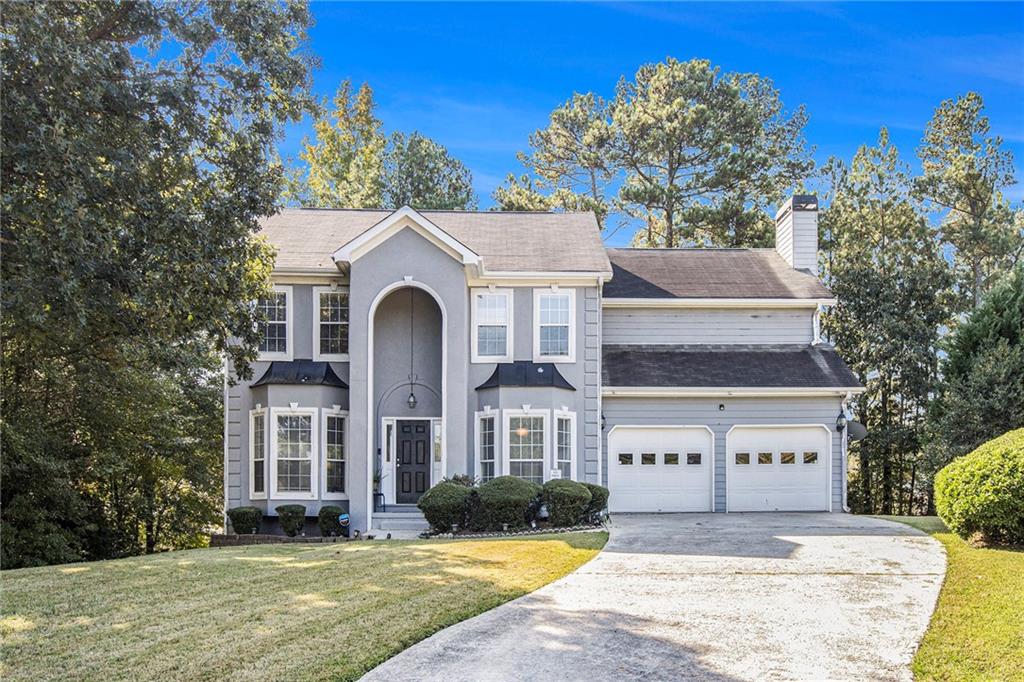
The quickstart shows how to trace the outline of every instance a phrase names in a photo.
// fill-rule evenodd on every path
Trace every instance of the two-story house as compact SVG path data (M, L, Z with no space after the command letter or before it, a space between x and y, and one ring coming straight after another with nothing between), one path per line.
M541 482L557 477L601 483L611 488L611 511L842 511L845 501L844 402L862 389L841 359L818 337L818 312L835 301L817 278L817 201L800 195L779 210L776 249L605 249L593 214L379 210L285 210L264 222L262 234L277 251L273 296L259 302L267 318L252 381L226 382L225 505L263 507L272 528L276 505L301 502L313 516L324 503L348 508L355 529L383 527L443 477L464 473L483 480L506 474Z

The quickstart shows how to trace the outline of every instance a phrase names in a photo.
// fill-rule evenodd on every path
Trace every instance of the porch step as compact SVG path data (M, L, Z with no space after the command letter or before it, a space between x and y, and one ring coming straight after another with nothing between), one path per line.
M429 530L429 525L420 510L413 505L387 505L387 511L373 513L372 519L372 527L377 530L388 531L392 530L421 531Z

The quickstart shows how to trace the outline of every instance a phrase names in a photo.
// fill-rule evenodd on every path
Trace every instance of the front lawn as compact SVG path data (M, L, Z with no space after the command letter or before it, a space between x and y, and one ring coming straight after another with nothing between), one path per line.
M905 523L928 533L940 541L946 548L948 563L946 576L930 626L913 661L914 676L920 680L1010 680L1024 678L1024 550L974 548L952 533L935 517L889 517L884 518Z
M592 532L527 538L465 541L389 542L371 541L326 545L268 545L184 551L121 560L3 571L0 628L4 643L0 677L6 680L83 679L353 679L393 655L441 629L534 590L570 572L592 558L604 544L608 534Z

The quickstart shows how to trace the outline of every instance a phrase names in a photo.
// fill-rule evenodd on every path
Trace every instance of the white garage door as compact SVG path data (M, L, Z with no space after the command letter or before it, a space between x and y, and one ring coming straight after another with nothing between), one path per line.
M616 426L608 436L608 477L610 493L609 510L613 512L675 512L712 510L713 435L706 427L664 427Z
M829 481L831 433L823 426L779 427L757 427L737 426L731 430L726 439L728 511L829 511L830 491Z

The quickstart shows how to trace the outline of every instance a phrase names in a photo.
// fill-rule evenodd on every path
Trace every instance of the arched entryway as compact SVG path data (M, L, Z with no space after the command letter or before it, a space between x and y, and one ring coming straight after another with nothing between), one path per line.
M370 428L372 487L383 494L385 503L412 504L442 475L444 465L441 438L444 413L445 317L443 308L433 291L421 283L404 281L381 292L370 312L370 352L372 360L369 374Z

